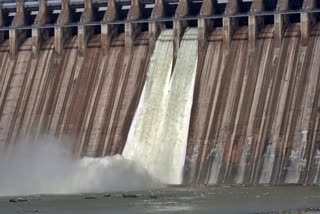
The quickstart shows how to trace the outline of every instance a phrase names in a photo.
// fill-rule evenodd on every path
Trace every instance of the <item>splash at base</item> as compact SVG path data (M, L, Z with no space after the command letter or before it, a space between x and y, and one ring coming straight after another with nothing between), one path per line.
M56 140L47 138L36 142L24 142L16 144L13 148L7 149L0 148L0 196L26 195L43 194L66 194L89 193L100 193L118 191L129 191L146 190L163 187L162 185L150 176L143 168L119 155L111 157L97 158L91 158L87 157L80 159L74 158L69 150Z

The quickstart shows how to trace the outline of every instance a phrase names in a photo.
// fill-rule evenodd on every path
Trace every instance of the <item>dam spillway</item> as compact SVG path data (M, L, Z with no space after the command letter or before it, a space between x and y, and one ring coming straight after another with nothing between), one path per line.
M147 110L147 97L151 98L150 103L158 102L157 98L163 97L158 110L150 107L153 113L147 114L161 121L155 130L146 123L140 138L146 141L165 147L162 155L158 150L146 151L141 150L135 156L151 155L147 160L152 164L152 154L157 154L153 162L159 163L163 155L162 169L170 169L169 160L178 160L185 155L185 161L181 168L183 184L254 184L319 183L320 160L319 133L319 120L320 22L317 0L294 1L284 0L272 1L254 0L250 2L229 0L226 4L213 0L206 0L199 2L183 0L169 2L165 1L145 2L136 0L119 2L113 0L105 1L83 1L83 11L78 13L72 2L63 0L58 14L54 14L49 1L40 0L38 4L39 10L36 16L32 14L27 1L17 1L15 15L10 17L10 9L3 4L0 8L0 40L0 143L10 145L27 135L35 138L46 133L68 141L77 155L98 157L133 152L130 146L130 132L139 126L139 108ZM180 56L196 49L197 59L192 97L172 92L172 98L167 91L169 83L160 84L152 75L153 63L163 57L163 51L157 53L157 43L167 29L172 30L170 54L165 59L171 61L157 66L158 76L167 81L180 71L182 77L188 69L178 70L184 63ZM197 40L189 44L189 48L183 45L184 37L190 29L197 30ZM159 83L158 89L150 92L160 94L147 94L148 81ZM163 131L170 136L179 133L172 139L155 139L159 131ZM190 113L179 119L182 109L190 107ZM179 152L173 152L173 145L184 143L186 147L181 146ZM183 133L177 132L171 127L183 126ZM177 116L165 115L164 107ZM183 95L183 106L175 105ZM107 6L106 12L97 9L101 6ZM143 143L135 136L135 144ZM125 9L125 4L130 4L129 9ZM185 135L184 141L178 138Z
M146 87L141 98L134 121L131 127L123 154L126 158L136 161L147 169L164 183L176 184L180 184L182 180L182 171L184 164L192 102L194 88L197 63L197 28L191 28L186 31L182 40L175 66L172 74L171 70L173 58L173 32L168 30L161 33L154 51L154 59L151 59L149 73L150 77L146 80Z

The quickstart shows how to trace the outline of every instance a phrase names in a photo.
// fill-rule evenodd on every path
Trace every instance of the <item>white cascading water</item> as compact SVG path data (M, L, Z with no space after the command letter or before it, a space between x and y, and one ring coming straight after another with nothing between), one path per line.
M149 173L164 183L171 184L181 184L186 152L188 134L191 111L195 81L198 51L197 37L198 33L196 29L191 28L186 31L182 40L174 70L172 75L173 47L173 30L167 30L162 32L157 42L151 61L145 86L132 124L129 133L127 142L122 155L127 159L136 161L139 165L143 166Z
M275 144L272 143L267 146L266 151L263 157L263 166L260 179L259 182L261 184L266 184L270 183L273 168L275 159Z
M250 155L251 152L254 139L254 138L255 137L252 136L248 137L245 145L241 155L240 162L236 178L235 180L236 184L242 184L244 180L244 177L247 164L247 160Z
M307 130L302 130L301 133L300 139L293 144L293 148L290 155L289 159L290 161L287 175L286 176L285 183L298 183L299 181L300 176L302 168L304 168L306 164L306 162L305 157L304 159L306 149L308 132Z
M320 169L320 150L318 149L317 149L314 156L314 161L316 165L316 169L315 176L313 180L313 182L315 185L318 181Z

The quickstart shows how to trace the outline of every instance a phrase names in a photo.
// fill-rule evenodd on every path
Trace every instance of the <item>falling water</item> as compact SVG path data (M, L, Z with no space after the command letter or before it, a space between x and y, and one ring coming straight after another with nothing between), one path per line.
M300 176L301 171L304 166L305 168L306 162L305 158L304 160L304 155L306 148L307 140L307 136L308 132L309 131L305 130L301 132L301 136L299 141L298 139L298 143L294 144L294 148L292 150L289 158L290 162L288 173L285 181L287 183L298 183Z
M239 184L243 183L244 179L245 171L248 157L250 156L250 153L252 149L252 145L254 140L254 137L250 136L250 138L249 136L242 152L240 160L240 163L236 179L236 183Z
M261 175L259 183L262 184L266 184L270 182L272 174L273 164L274 166L275 154L275 145L271 143L267 146L265 154L263 158L263 166Z
M317 148L314 158L316 166L316 170L314 180L313 178L313 183L317 183L318 177L319 177L320 167L320 150L318 149Z
M184 164L192 102L195 79L197 60L197 30L192 28L187 30L182 40L173 74L171 76L173 56L173 31L164 31L160 36L157 42L151 62L145 87L129 133L128 139L123 154L126 158L137 161L141 165L145 167L150 173L164 183L176 184L180 184L182 180L182 172Z

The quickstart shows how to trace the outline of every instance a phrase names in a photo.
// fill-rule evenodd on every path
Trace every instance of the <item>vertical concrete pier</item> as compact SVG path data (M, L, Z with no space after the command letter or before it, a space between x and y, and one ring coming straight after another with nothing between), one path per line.
M25 25L26 23L26 14L24 4L24 0L18 0L16 4L16 14L12 22L11 27L14 28L9 31L10 47L10 55L12 59L14 59L17 53L19 47L27 37L27 33L26 30L23 30L15 29L16 27L20 27Z
M175 20L173 24L174 36L174 63L177 56L178 50L179 49L181 40L183 36L183 34L188 25L188 22L184 20ZM179 3L176 10L175 15L176 18L188 16L189 14L189 9L190 5L189 4L189 0L179 0Z
M111 25L106 23L106 22L110 22L118 20L119 8L116 4L115 0L108 0L108 7L106 12L105 13L103 18L103 22L101 26L101 39L102 51L104 55L106 55L108 50L111 43L112 38L114 38L118 33L118 25Z
M0 3L0 27L4 27L6 22L6 18L8 14L3 9L3 5L4 4ZM1 44L4 40L5 42L5 32L3 31L1 32L0 33L0 42Z
M232 37L238 26L238 22L237 18L228 17L224 17L226 18L223 18L223 36L225 48L229 48L232 38ZM225 11L226 12L224 13L229 15L237 13L239 10L239 0L229 0L227 3Z
M289 17L287 15L281 14L276 14L274 18L274 33L276 45L279 46L281 45L283 37L289 21ZM284 11L289 9L289 0L279 0L277 4L276 10L279 11Z
M305 13L301 13L301 42L303 46L307 46L309 40L311 28L316 22L316 19L314 14L309 14L311 13L303 12ZM317 7L317 1L315 0L304 0L303 7L304 10L308 10L313 9Z
M161 30L164 28L164 24L160 22L149 22L149 49L151 54L153 50L155 46L155 44L157 39L160 34ZM163 0L155 0L155 4L153 9L152 11L151 18L154 19L163 17L165 12L164 10Z
M214 21L210 19L205 19L201 18L199 19L198 20L198 34L199 46L199 50L202 50L205 46L207 42L207 38L209 33L212 31L214 23ZM200 16L209 16L214 14L215 10L215 0L204 0L201 7L200 12Z
M63 50L64 44L64 43L71 35L71 29L62 26L69 23L72 21L72 11L69 4L69 0L62 0L61 11L61 12L57 20L57 25L55 28L55 50L59 57L59 54L60 56Z
M256 45L257 37L258 34L260 29L261 29L264 24L264 21L262 17L254 16L249 16L249 27L248 25L249 33L249 43L250 49L254 49ZM254 13L260 12L264 10L264 4L263 0L253 0L250 10L252 12L256 12Z
M136 23L126 23L125 26L125 42L126 52L129 53L131 52L134 45L134 42L135 40L141 32L141 25ZM131 0L131 5L127 18L129 20L137 20L142 17L142 13L141 9L142 5L141 6L140 0Z
M49 29L32 28L32 48L33 56L36 57L37 57L42 44L49 36ZM35 26L39 27L44 25L50 23L51 12L48 8L47 0L40 0L39 3L39 10L38 14L35 19L34 24Z
M81 57L82 56L84 55L84 52L87 46L88 41L93 34L94 32L94 27L90 26L84 26L83 24L94 21L96 12L94 9L94 7L92 4L92 0L85 0L85 5L84 10L81 16L80 20L80 24L78 27L78 49Z

